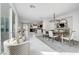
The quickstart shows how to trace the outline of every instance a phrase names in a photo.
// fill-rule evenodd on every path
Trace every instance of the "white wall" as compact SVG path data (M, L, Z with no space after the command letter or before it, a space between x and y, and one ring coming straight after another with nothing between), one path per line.
M48 29L49 21L45 20L44 22L43 20L43 29L49 30Z
M75 40L79 41L79 10L78 10L76 11L62 15L59 17L71 16L72 16L73 26L73 30L77 31L74 33L74 40Z
M49 29L50 30L54 30L55 28L55 23L53 22L49 22L49 27L48 25Z
M77 10L75 11L70 13L64 14L58 17L58 18L63 17L72 16L72 19L69 19L69 27L76 32L74 32L74 40L79 41L79 10ZM53 27L53 23L49 23L49 21L43 21L43 29L45 29L49 30L53 29L54 25Z
M51 30L55 29L54 22L50 22L46 20L44 21L43 22L43 29L50 30Z
M18 14L15 8L14 9L14 5L11 3L9 4L12 9L12 11L13 11L15 15L15 19L12 20L15 20L14 29L15 27L14 31L15 29L15 37L16 37L18 26L20 26L19 23L19 19Z

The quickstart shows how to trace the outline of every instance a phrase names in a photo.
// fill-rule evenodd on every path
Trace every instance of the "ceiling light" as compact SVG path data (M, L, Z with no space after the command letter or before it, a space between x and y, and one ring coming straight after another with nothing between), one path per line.
M30 8L35 8L37 6L33 5L30 5Z

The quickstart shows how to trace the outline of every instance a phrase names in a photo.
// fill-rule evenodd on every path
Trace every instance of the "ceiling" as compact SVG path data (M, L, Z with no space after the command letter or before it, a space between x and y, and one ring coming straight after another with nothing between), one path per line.
M47 19L52 17L55 12L56 16L62 15L66 13L72 12L79 9L79 4L77 3L16 3L14 4L13 4L15 8L18 13L21 20L24 20L24 22L27 21L34 21L35 20L36 21L44 19Z

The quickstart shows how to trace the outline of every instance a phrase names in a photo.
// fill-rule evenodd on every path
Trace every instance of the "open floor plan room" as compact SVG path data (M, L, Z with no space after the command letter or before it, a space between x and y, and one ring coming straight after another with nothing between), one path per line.
M79 3L0 3L0 10L1 8L0 17L0 55L47 55L64 54L72 54L79 53Z

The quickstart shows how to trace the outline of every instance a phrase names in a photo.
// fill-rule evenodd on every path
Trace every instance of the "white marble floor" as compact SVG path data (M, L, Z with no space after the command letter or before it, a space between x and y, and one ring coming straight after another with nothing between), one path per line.
M30 55L48 55L52 54L50 55L57 54L73 54L72 52L76 52L74 54L76 53L79 53L79 49L74 47L69 46L61 43L62 42L53 41L55 42L48 41L48 38L43 38L42 36L35 33L33 33L29 36L31 36L30 39L30 46L31 52L30 50Z
M73 54L77 54L76 53L79 52L79 49L65 45L60 43L61 42L53 41L55 42L48 41L48 38L43 39L45 38L41 37L39 37L35 34L36 35L32 34L33 36L30 37L30 46L31 52L30 50L30 55L52 55L57 54L55 55L62 54L69 55ZM41 40L43 40L47 41L45 42ZM71 53L73 52L77 52L75 53ZM52 47L49 46L51 45ZM47 42L49 43L46 43ZM51 44L51 43L52 43L53 44ZM48 46L48 44L49 44L49 45Z
M79 53L79 48L77 48L74 46L73 46L63 43L53 40L53 43L51 39L49 40L48 41L49 38L38 37L40 40L53 49L60 53Z
M53 53L58 54L58 52L56 52L56 51L52 49L40 40L36 37L33 35L34 36L30 38L30 46L31 52L30 50L30 55L44 55L49 54L47 55L51 54L55 54Z
M69 52L79 52L79 49L78 49L71 47L68 46L55 41L54 42L48 41L48 38L43 39L45 38L42 37L39 37L35 34L33 33L29 36L30 40L30 55L53 55L57 54L55 55L59 54L64 54L62 53L61 52L63 51L68 53L64 53L65 54L73 54ZM44 41L43 42L43 40L44 40ZM49 45L48 46L48 44L49 44ZM50 47L51 46L53 47ZM2 55L3 55L3 54L2 53Z

